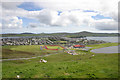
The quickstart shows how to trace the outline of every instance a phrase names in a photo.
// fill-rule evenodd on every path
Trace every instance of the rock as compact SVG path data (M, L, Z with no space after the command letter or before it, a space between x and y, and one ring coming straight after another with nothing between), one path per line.
M40 62L46 63L47 61L43 59L41 59Z

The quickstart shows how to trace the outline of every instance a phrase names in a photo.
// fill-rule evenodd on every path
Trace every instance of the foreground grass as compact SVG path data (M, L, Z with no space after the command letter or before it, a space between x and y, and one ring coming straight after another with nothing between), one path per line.
M88 55L83 55L73 56L68 54L62 54L64 53L59 54L56 54L51 56L45 57L43 58L49 62L45 63L40 63L40 58L33 59L29 60L9 61L3 62L3 78L16 78L17 75L20 75L21 78L63 78L61 77L68 78L117 78L118 76L118 54L95 54L94 58L93 56L92 58L90 54Z
M93 53L92 53L88 51L77 50L77 52L83 52L87 54L74 55L70 55L66 53L60 52L57 53L59 54L54 54L46 57L42 57L42 59L44 59L48 61L47 63L41 63L39 62L41 58L32 59L28 60L24 60L8 61L4 61L2 65L3 69L1 70L3 71L2 76L4 78L16 78L17 75L20 75L21 78L117 78L118 76L118 55L117 53L111 54L94 54L95 56L91 56L93 55ZM93 45L95 46L91 45L88 46L93 48L92 49L104 47L111 46L115 46L118 44L114 43L105 43L107 44ZM30 50L28 49L30 48L23 47L25 48L23 49L25 52ZM16 49L13 47L9 47L9 49ZM34 48L31 48L30 49L33 49L33 50L30 51L33 52L34 54ZM8 49L8 46L5 48Z

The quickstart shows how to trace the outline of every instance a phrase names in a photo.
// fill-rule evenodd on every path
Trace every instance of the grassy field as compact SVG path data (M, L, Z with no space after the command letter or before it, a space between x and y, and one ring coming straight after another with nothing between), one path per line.
M40 56L49 54L53 54L57 52L57 51L42 49L44 50L39 49L41 48L39 47L44 45L22 45L18 46L3 46L2 51L2 57L3 59L12 58L23 58L21 57L25 58L23 57L29 57Z
M112 46L116 46L120 45L120 43L102 43L104 44L100 44L88 45L85 47L92 47L92 49L96 49L99 48Z
M58 41L61 43L67 43L67 41Z
M51 46L47 45L46 47L49 49L64 49L60 46Z
M33 59L25 60L6 61L4 61L2 65L3 69L2 70L3 72L2 77L5 78L16 78L17 75L20 75L20 78L117 78L118 76L118 55L117 53L111 54L97 54L92 53L88 51L77 50L75 51L87 53L85 54L76 55L72 55L62 52L55 52L53 53L49 51L45 50L44 51L48 52L53 55ZM18 51L29 52L44 55L42 51L40 51L38 47L36 47L40 45L32 45L32 49L30 46L4 46L3 49L9 49L14 51ZM105 47L109 45L110 46L114 46L119 44L113 43L105 43L107 44L95 45L87 45L93 49L98 48ZM46 60L49 62L45 63L41 63L39 62L41 58ZM58 53L59 54L54 54L54 53ZM93 56L92 56L93 54L95 55ZM4 52L3 55L5 54ZM37 52L38 50L38 53Z

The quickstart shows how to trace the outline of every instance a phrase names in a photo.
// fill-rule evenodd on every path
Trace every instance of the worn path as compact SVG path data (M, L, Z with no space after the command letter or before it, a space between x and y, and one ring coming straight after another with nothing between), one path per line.
M52 54L46 54L48 55L39 56L27 58L21 58L9 59L3 59L1 60L0 58L0 63L1 61L5 61L18 60L26 60L35 58L48 56L50 55L54 55ZM56 54L57 54L57 53L56 52Z

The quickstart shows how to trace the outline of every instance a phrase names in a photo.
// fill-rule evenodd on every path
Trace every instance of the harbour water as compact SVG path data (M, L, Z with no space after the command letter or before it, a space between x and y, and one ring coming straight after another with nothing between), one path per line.
M113 53L120 53L120 49L119 51L120 45L118 46L113 46L107 47L96 49L91 50L91 52L96 53L110 53L108 54Z

